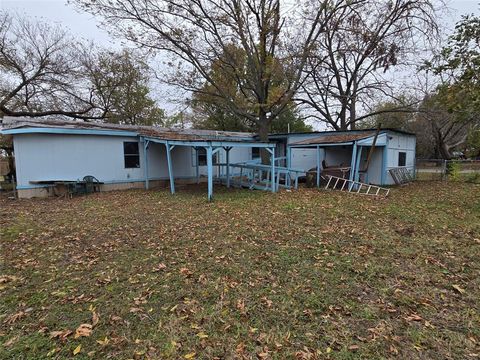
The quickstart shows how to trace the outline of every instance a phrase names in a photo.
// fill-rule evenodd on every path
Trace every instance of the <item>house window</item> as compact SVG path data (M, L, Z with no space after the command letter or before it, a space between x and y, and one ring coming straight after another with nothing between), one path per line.
M139 147L138 142L124 142L124 160L125 168L139 168L140 166Z
M398 159L398 166L406 166L406 152L399 152Z
M207 152L206 148L202 147L199 147L197 151L197 162L198 166L206 166L207 164ZM217 154L216 152L213 156L212 160L213 164L217 163Z
M260 158L260 148L256 147L253 147L252 150L252 159L255 159Z

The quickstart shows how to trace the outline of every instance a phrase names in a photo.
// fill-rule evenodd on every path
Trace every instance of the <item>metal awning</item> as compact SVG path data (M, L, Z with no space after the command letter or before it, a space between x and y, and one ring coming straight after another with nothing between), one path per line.
M335 146L352 145L356 142L360 140L365 140L371 138L373 139L375 132L363 132L365 133L345 134L346 133L338 134L330 134L308 139L293 143L287 145L290 147L295 148L310 148L331 146Z
M235 147L262 148L266 149L271 155L271 163L270 167L271 175L271 191L276 192L275 175L275 143L259 142L254 140L236 139L201 140L197 139L185 140L169 140L155 137L144 136L140 137L144 144L145 172L145 187L149 189L149 177L148 154L148 150L150 142L163 144L166 149L167 162L170 186L171 194L175 193L174 175L173 172L171 151L177 146L193 147L197 152L199 148L206 148L207 164L208 198L210 201L213 197L213 155L222 149L226 151L226 167L227 187L230 187L230 166L229 153L231 149ZM197 163L196 168L197 180L199 177L199 170Z

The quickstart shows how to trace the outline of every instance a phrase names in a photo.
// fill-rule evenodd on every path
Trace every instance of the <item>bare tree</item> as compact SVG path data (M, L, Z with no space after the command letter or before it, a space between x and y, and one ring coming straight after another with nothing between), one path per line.
M93 91L84 81L84 71L79 60L79 56L77 44L63 29L40 22L32 22L27 19L4 12L0 12L0 68L1 72L0 93L0 112L6 115L15 116L30 116L35 117L53 115L59 115L83 119L101 118L102 116L93 100Z
M430 0L397 0L387 1L365 0L337 12L316 42L315 55L310 57L306 69L309 75L307 81L303 84L301 92L297 98L298 102L308 109L313 116L336 130L354 129L356 123L370 116L380 114L371 107L377 102L372 99L378 96L394 99L398 103L400 99L395 98L392 85L385 73L393 67L404 65L412 65L412 54L416 53L426 41L435 38L437 31L435 8ZM413 104L401 104L398 108L384 109L382 112L409 111Z
M93 14L103 17L105 25L114 33L125 37L139 46L158 52L165 52L170 55L167 62L171 70L164 81L195 93L201 93L219 99L218 104L226 109L255 123L262 140L266 140L271 123L289 103L306 76L303 70L313 46L335 13L351 6L362 0L313 0L298 2L296 6L284 7L284 3L279 0L139 0L74 0L81 8ZM221 70L225 82L233 82L238 90L233 97L231 92L225 91L222 83L211 75L212 65Z

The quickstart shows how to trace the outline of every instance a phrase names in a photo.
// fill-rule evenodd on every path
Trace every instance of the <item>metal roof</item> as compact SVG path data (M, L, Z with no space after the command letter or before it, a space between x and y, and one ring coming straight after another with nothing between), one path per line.
M330 134L353 133L357 133L374 132L378 129L374 128L370 128L368 129L361 129L341 131L335 130L318 131L304 132L277 133L272 133L268 136L272 138L279 137L285 137L299 135L326 135ZM415 136L415 134L411 132L405 131L400 129L390 128L381 128L381 132L387 131L390 132L394 132L402 134L407 135Z
M109 131L113 131L135 133L139 136L146 136L169 140L196 141L222 140L227 141L236 141L240 142L245 141L256 142L255 134L251 133L208 130L166 128L154 126L144 126L128 125L105 123L68 120L45 119L25 118L18 118L4 117L2 124L2 130L12 132L8 130L33 128L52 129L64 129Z
M363 139L368 138L375 135L375 131L368 131L360 133L350 133L346 132L329 134L325 134L325 135L307 139L297 142L291 143L290 146L303 145L309 145L332 144L339 144L350 143L359 140Z

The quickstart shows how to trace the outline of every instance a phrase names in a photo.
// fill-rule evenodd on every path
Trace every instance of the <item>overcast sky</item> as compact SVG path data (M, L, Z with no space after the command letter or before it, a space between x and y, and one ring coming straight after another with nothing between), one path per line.
M88 14L79 12L71 5L68 4L66 0L0 0L0 8L4 10L14 11L27 14L34 17L42 18L47 21L57 23L70 29L73 34L89 39L93 39L100 44L113 44L118 42L111 38L107 32L98 28L99 23L94 17ZM479 13L479 8L478 4L480 0L449 0L449 6L452 10L452 18L445 20L449 27L453 27L453 24L459 19L462 14L473 13Z
M97 43L104 46L120 46L120 40L111 38L107 32L99 28L99 22L92 16L86 13L77 11L73 6L68 4L67 0L0 0L0 9L15 12L58 24L69 29L72 34L79 37L95 41ZM472 13L479 14L479 4L480 0L447 0L452 13L444 21L445 27L442 31L446 34L450 33L456 21L460 19L461 15ZM165 98L169 92L165 89L161 94L157 86L155 93L160 105L169 112L175 112L178 108Z

